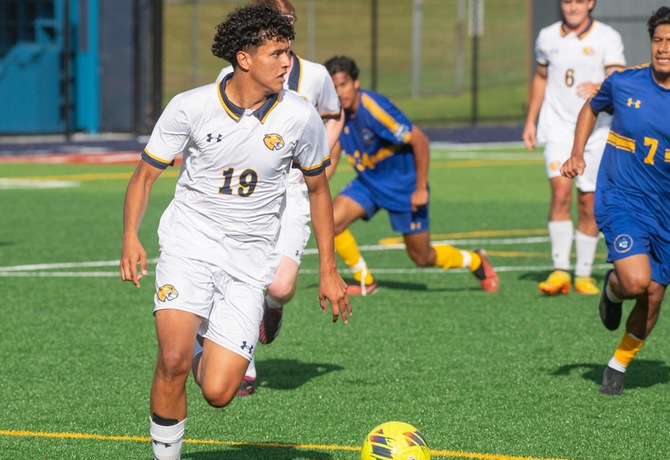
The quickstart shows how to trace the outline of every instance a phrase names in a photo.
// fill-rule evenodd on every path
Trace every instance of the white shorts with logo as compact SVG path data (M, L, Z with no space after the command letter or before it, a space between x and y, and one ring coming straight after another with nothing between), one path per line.
M575 182L577 189L583 192L594 192L595 188L598 171L604 148L604 144L589 142L586 147L584 155L584 159L586 166L584 173L580 176L575 177ZM572 143L552 142L547 142L544 148L544 157L547 177L550 179L561 176L560 169L564 162L568 160L570 156L572 148Z
M231 277L220 267L207 262L171 256L162 252L156 268L156 288L154 312L164 309L174 309L190 312L203 318L198 334L250 360L252 359L258 339L263 310L263 290Z
M281 221L279 234L275 251L294 260L300 265L304 250L309 240L311 234L311 230L309 225L310 219L310 208L309 197L305 183L296 183L289 181L287 190L280 210L281 216Z

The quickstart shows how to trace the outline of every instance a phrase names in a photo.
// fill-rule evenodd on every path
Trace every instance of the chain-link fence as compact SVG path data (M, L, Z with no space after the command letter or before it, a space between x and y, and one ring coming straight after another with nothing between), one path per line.
M361 85L390 96L413 120L428 122L505 120L518 121L524 116L527 93L529 42L527 0L350 0L291 0L297 12L296 38L293 48L301 57L321 63L334 55L343 54L355 59L361 70ZM213 81L222 67L228 64L211 55L210 48L216 26L235 8L247 2L236 0L167 0L164 6L164 95L166 100L181 91Z

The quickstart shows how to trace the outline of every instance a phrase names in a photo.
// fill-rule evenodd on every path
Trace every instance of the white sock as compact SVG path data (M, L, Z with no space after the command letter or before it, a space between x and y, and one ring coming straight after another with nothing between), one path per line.
M627 367L618 362L613 356L608 363L608 367L609 367L623 373L626 371Z
M577 230L575 234L576 257L575 274L576 277L586 277L591 276L593 263L599 238L597 235L595 237L584 234Z
M351 272L351 273L355 273L359 271L364 269L367 270L367 265L365 259L361 256L355 266L354 266L350 268Z
M469 267L472 263L472 257L470 252L462 250L459 250L463 258L463 262L462 267L464 268Z
M186 418L174 425L167 426L156 424L150 416L150 432L152 440L152 446L155 460L181 460L181 450L185 428Z
M548 227L551 243L552 260L553 260L554 269L569 271L570 269L570 255L572 246L573 234L573 224L571 220L567 220L565 221L551 221L548 223Z
M282 307L282 304L279 303L273 298L269 295L266 295L265 297L265 301L269 308L278 308Z
M256 379L257 375L257 373L255 363L255 359L252 359L249 364L247 370L245 374L245 377L253 379Z

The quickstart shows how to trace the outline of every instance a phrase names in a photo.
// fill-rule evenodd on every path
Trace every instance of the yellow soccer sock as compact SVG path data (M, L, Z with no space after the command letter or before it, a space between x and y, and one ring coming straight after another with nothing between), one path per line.
M475 271L481 266L481 258L476 252L465 250L461 250L449 245L433 246L437 254L435 265L436 266L446 269L453 268L461 268L468 267L470 271Z
M614 359L622 366L626 368L634 358L644 344L644 340L640 340L626 331L617 349L614 354Z
M345 262L352 272L354 279L360 283L365 273L365 284L371 284L374 280L368 269L365 261L361 255L356 241L352 233L347 228L346 230L334 238L334 243L335 249L339 257Z

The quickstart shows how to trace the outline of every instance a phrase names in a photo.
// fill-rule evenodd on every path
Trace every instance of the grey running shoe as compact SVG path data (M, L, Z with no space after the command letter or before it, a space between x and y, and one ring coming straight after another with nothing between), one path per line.
M618 371L608 366L607 366L604 371L602 384L599 391L601 395L618 396L623 393L623 381L624 373Z
M255 392L256 388L256 384L255 379L245 376L236 394L237 397L243 397L248 396Z
M610 274L615 270L611 269L606 272L604 286L601 295L599 306L600 317L603 324L608 330L615 331L620 325L622 314L622 302L612 302L607 296L607 292Z

